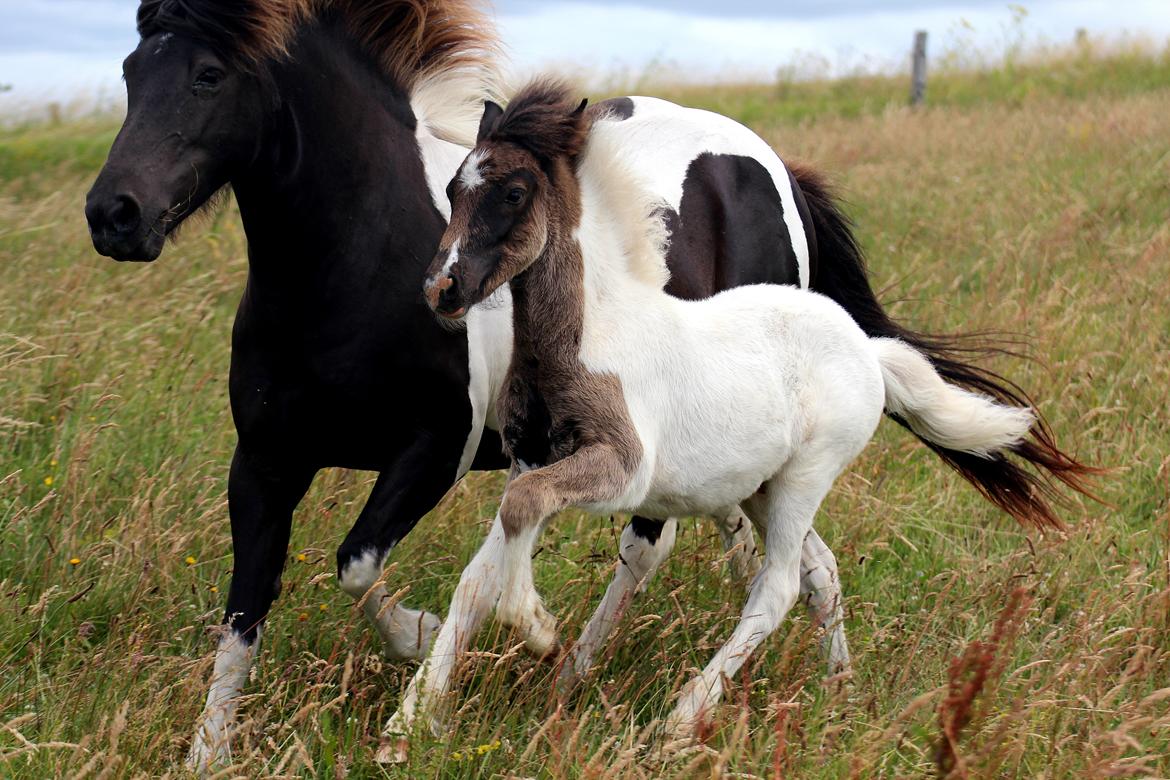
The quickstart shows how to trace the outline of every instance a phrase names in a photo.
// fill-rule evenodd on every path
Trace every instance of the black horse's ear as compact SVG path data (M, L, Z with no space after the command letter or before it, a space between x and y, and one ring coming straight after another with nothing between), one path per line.
M579 115L583 113L588 104L588 98L584 98L573 113L574 116Z
M504 110L499 105L489 100L484 103L484 112L479 125L477 136L477 143L483 141L485 137L492 132Z

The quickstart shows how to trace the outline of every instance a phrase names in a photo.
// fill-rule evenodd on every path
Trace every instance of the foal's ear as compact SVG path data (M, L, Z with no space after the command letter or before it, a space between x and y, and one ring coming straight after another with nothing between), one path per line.
M484 106L484 112L479 125L477 136L477 143L483 141L494 129L504 110L497 104L490 100L486 100Z
M586 108L588 104L588 98L584 98L578 106L573 113L574 116L578 116L582 114Z

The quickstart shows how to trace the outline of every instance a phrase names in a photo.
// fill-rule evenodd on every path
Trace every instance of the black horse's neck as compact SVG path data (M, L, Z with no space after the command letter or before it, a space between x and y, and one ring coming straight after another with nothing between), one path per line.
M307 26L294 43L289 58L273 66L272 81L279 100L262 139L256 162L233 182L248 239L250 264L249 295L275 299L315 300L329 308L330 297L351 316L371 297L410 293L416 299L419 281L445 224L431 199L415 135L416 123L404 90L393 84L337 24L324 21ZM387 299L385 310L395 308Z
M442 469L453 476L470 419L467 340L463 334L442 328L422 298L425 266L433 256L446 223L432 200L415 131L416 123L407 97L338 26L327 21L311 24L294 42L288 59L273 66L272 83L279 97L254 164L232 180L249 244L249 277L234 326L230 387L234 420L244 449L276 452L272 457L300 459L316 467L336 465L379 470L420 437L440 443L455 460Z

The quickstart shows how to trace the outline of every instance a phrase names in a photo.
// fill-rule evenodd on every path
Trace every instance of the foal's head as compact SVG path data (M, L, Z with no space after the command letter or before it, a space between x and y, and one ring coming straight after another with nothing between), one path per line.
M589 123L584 101L573 101L569 88L559 82L539 80L522 89L505 110L490 102L486 104L476 144L447 189L453 215L427 273L423 291L432 310L447 319L457 319L503 284L524 271L544 253L552 230L572 228L579 216L579 192L573 169L587 137Z

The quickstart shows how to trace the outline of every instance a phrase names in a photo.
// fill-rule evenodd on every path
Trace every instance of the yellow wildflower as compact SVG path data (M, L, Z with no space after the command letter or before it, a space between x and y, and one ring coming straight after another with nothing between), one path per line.
M476 753L481 756L498 749L501 745L501 741L497 739L490 743L478 745L475 749Z
M46 476L43 481L45 486L52 486L54 482L54 476Z
M308 620L309 616L307 612L301 612L298 616L298 620L303 622L304 621Z
M213 585L211 586L210 587L210 592L213 593L218 593L218 587L214 585Z
M456 751L452 755L452 759L457 762L462 760L463 757L461 752Z
M51 459L50 464L53 468L54 467L58 466L58 459L54 457L54 458Z
M69 559L69 563L74 566L81 564L81 559L78 557L73 557Z
M327 604L322 603L319 607L320 611L326 611L328 608Z
M194 556L190 555L185 558L185 562L188 566L192 566L197 563L197 559Z
M296 556L296 560L299 562L303 562L307 561L307 555L304 553L300 553Z

